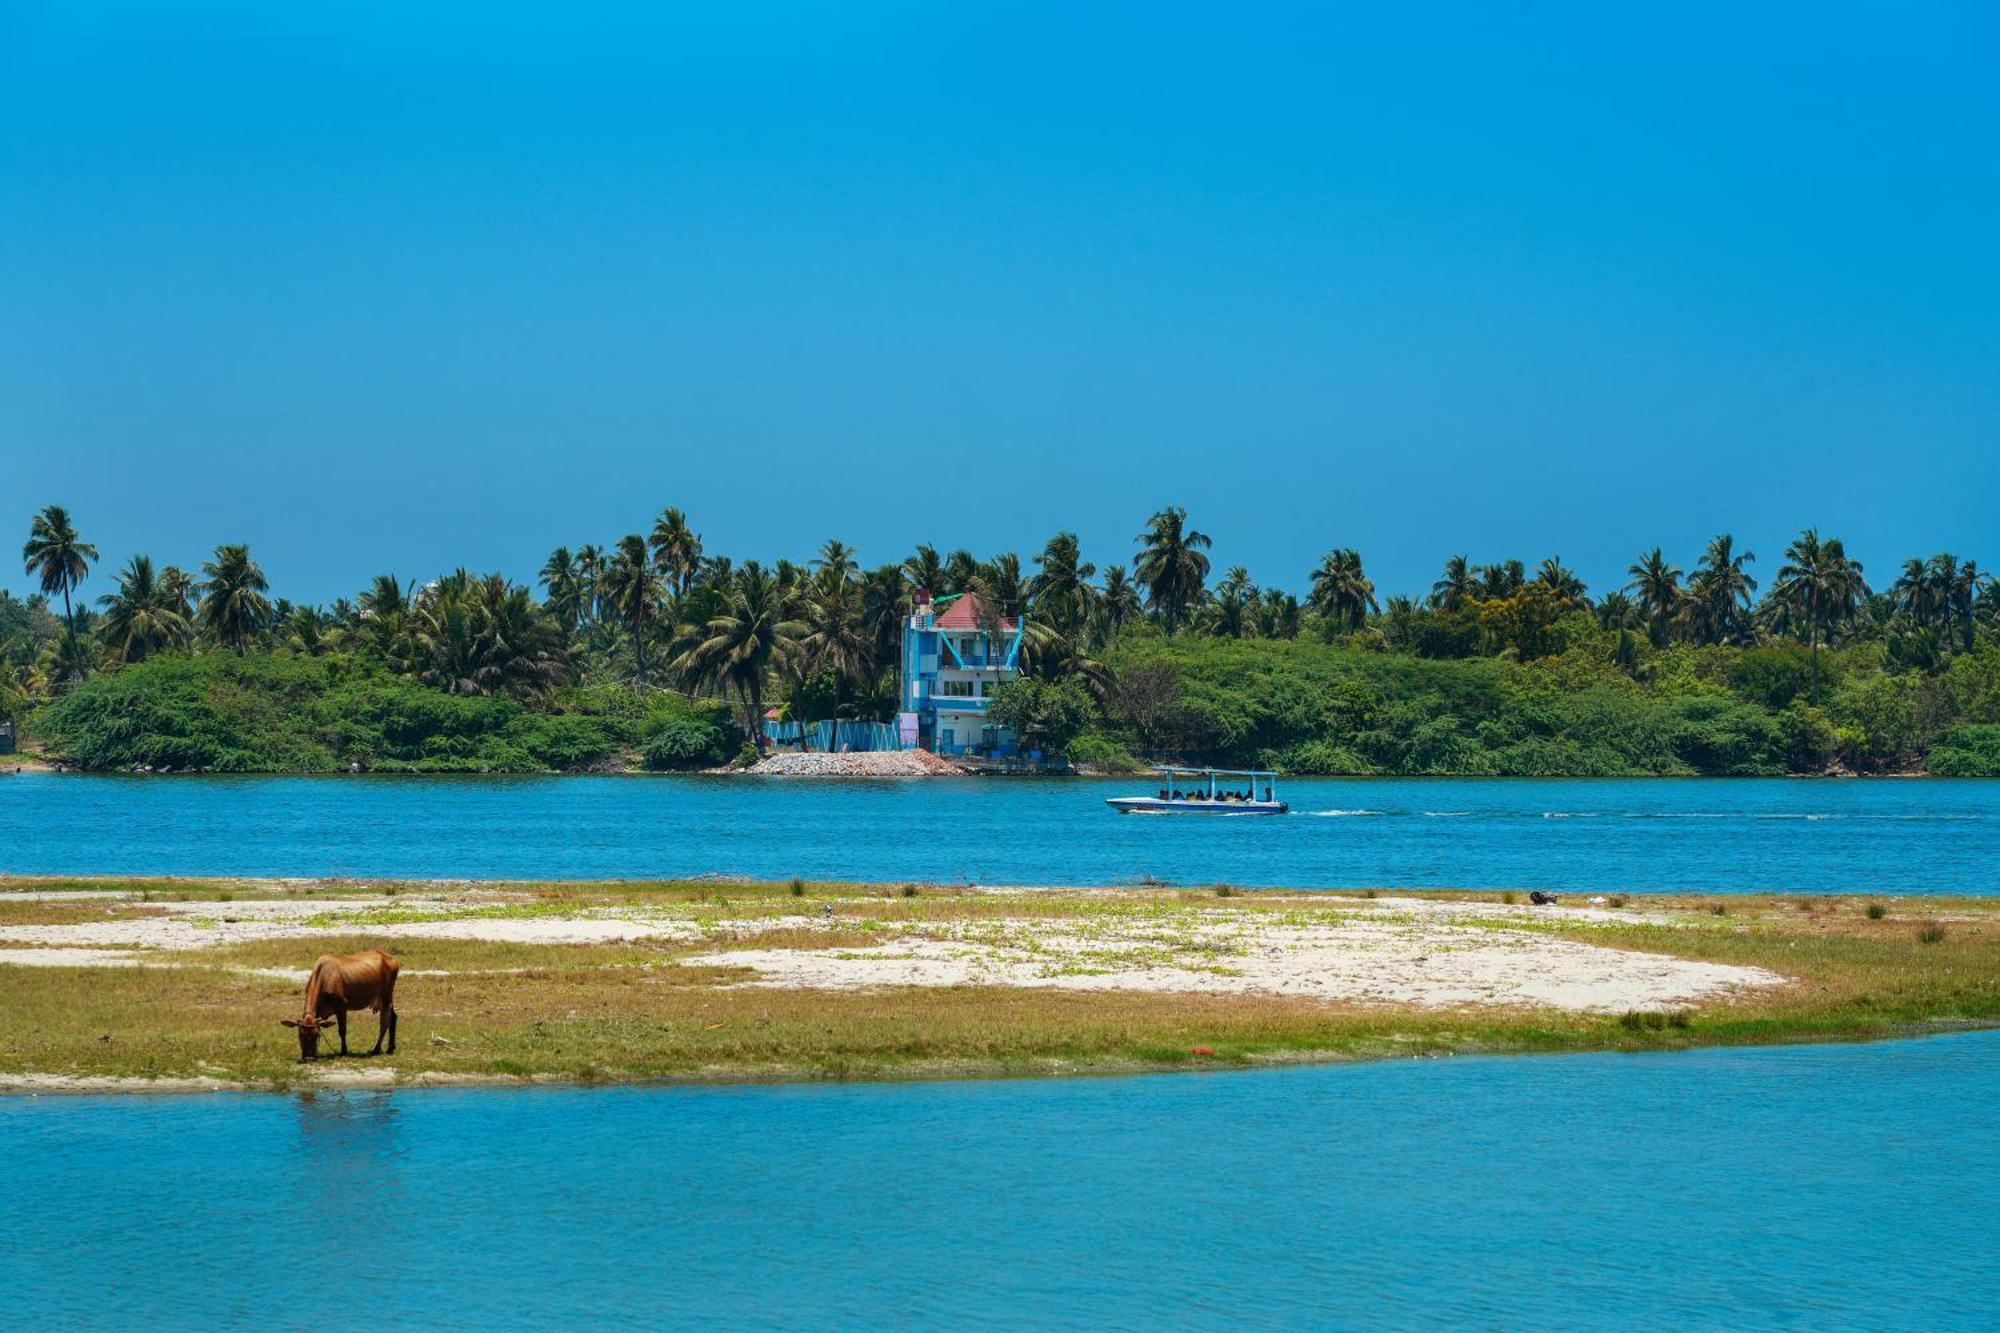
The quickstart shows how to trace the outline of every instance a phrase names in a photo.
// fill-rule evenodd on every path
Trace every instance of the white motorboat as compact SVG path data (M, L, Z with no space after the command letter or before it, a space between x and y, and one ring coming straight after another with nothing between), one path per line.
M1161 782L1156 795L1107 798L1107 804L1122 814L1273 815L1288 813L1289 806L1275 797L1275 772L1200 768L1162 768L1154 770Z

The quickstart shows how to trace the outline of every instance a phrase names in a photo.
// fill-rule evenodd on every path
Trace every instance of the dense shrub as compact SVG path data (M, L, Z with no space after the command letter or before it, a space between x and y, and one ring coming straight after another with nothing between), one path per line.
M672 695L672 704L659 704L644 722L643 759L649 769L666 770L717 767L726 761L738 743L738 730L729 721L726 709L718 704L693 704Z
M2000 777L2000 724L1966 724L1948 728L1929 752L1928 771L1941 776L1974 777Z
M168 655L93 677L34 717L34 729L57 755L90 769L161 768L223 772L324 772L354 769L395 772L532 772L622 765L626 752L642 750L662 768L719 763L737 743L723 706L611 687L561 692L530 705L505 697L452 695L348 658L213 654L197 657Z
M1559 623L1562 651L1524 662L1492 657L1442 659L1363 651L1318 642L1140 638L1123 643L1109 655L1113 671L1172 672L1174 709L1149 720L1154 752L1226 766L1269 765L1297 773L1532 776L1751 775L1822 770L1842 743L1828 714L1804 701L1809 662L1789 649L1675 648L1650 654L1640 682L1618 665L1618 638L1570 616ZM1887 698L1848 719L1864 752L1899 757L1921 744L1912 707L1892 708ZM1123 713L1119 689L1108 690L1105 740L1145 749L1143 730Z
M1073 766L1108 773L1128 773L1138 771L1144 767L1116 738L1100 733L1091 733L1079 737L1070 743L1066 752L1069 763Z

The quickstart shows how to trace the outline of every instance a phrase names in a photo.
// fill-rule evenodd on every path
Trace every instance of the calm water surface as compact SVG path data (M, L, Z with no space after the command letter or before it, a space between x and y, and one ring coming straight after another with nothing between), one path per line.
M1613 1056L1422 1061L1208 1076L954 1084L0 1099L0 1283L7 1322L20 1327L643 1325L798 1327L1433 1327L1992 1328L2000 1274L1992 1221L2000 1212L2000 1033L1873 1045Z
M1173 883L1231 882L1262 885L1992 893L2000 890L2000 782L1936 780L1301 780L1283 784L1294 814L1280 818L1194 819L1113 815L1102 798L1138 789L1133 781L972 779L847 781L622 777L482 778L158 778L25 774L0 777L0 871L20 873L171 873L583 878L725 873L770 877L1086 884L1127 883L1148 875Z

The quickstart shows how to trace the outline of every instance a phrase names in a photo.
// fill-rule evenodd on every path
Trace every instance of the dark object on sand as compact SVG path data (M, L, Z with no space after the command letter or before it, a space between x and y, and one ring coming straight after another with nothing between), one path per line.
M1535 905L1554 905L1559 901L1556 894L1536 890L1530 892L1530 902Z

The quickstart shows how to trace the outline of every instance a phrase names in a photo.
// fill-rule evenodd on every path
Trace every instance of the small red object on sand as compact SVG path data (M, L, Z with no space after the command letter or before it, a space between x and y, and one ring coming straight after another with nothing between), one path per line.
M1214 1053L1213 1048L1206 1046L1200 1046L1191 1048L1190 1053L1197 1056L1212 1056Z

